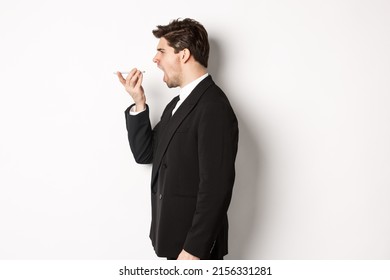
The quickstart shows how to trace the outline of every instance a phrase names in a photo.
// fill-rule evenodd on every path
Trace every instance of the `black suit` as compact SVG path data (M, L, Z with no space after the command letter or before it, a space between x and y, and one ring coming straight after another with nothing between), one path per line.
M173 257L178 256L182 249L198 257L205 259L209 258L211 250L215 256L222 257L228 253L228 226L227 211L230 203L235 175L234 163L236 158L238 139L238 129L237 120L227 98L221 89L213 81L210 75L200 82L178 109L172 117L171 113L177 102L179 97L175 97L166 107L158 124L152 131L149 118L149 108L135 116L129 114L130 107L125 111L129 142L135 159L139 163L153 163L151 183L152 217L150 236L157 255L161 257Z

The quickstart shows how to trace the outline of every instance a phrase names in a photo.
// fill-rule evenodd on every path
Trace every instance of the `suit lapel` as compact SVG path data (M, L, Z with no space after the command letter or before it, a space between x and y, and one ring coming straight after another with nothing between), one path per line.
M154 155L152 175L151 183L153 188L161 163L162 159L168 147L171 140L177 129L186 117L192 110L194 108L205 91L214 83L210 75L200 82L191 93L180 106L175 113L169 120L162 132L161 131L157 148ZM168 112L172 112L174 105Z
M161 121L161 127L164 132L172 116L172 112L176 105L179 100L179 96L177 96L169 103L164 111L164 112L160 121Z

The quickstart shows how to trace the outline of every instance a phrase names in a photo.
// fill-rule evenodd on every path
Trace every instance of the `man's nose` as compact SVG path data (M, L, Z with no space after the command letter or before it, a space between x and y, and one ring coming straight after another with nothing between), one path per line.
M157 53L153 58L153 62L156 63L158 62L157 55Z

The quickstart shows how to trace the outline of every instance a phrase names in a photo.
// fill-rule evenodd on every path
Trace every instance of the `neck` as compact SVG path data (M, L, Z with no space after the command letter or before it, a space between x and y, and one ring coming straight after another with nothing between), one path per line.
M182 82L180 86L182 88L188 84L202 76L207 73L207 68L206 68L202 66L199 67L195 67L191 69L188 70L190 71L183 71L183 77Z

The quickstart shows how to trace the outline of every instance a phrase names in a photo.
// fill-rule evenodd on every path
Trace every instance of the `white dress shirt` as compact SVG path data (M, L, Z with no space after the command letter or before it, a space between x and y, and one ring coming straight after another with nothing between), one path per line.
M191 82L182 88L181 89L179 95L179 100L176 105L172 112L172 116L173 115L184 101L190 94L194 89L202 80L208 76L208 73L205 74L192 82Z
M173 115L184 101L190 94L199 83L209 75L208 72L197 79L191 82L182 88L180 90L179 96L179 100L176 105L172 112L172 116ZM142 112L147 109L145 108L143 111L135 112L135 106L133 106L130 111L129 110L130 115L136 115L141 112Z

